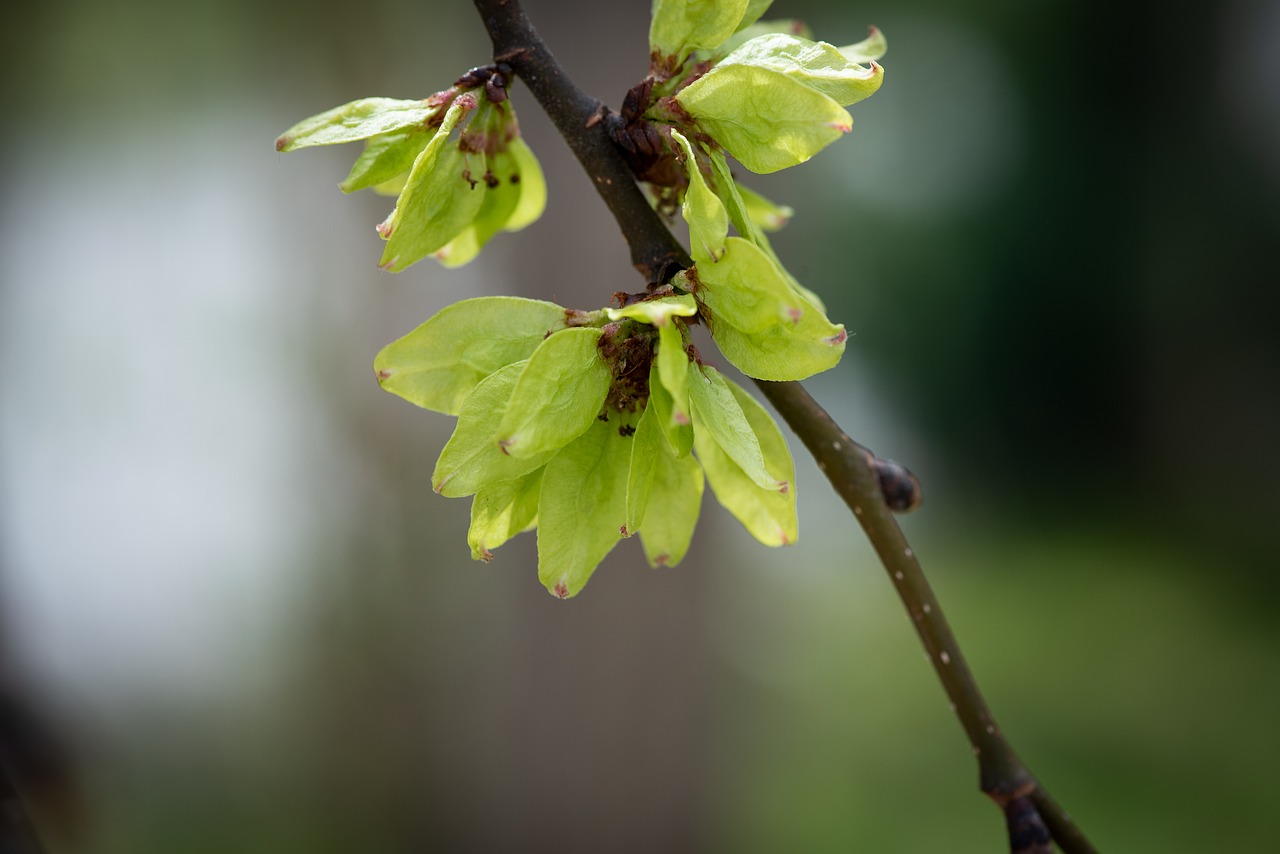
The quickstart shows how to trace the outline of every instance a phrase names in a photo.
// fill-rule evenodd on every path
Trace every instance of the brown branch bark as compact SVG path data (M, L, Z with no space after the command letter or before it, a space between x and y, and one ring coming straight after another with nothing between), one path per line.
M1050 838L1069 854L1086 854L1096 851L1076 825L1030 773L1004 737L982 695L915 555L882 495L873 454L852 440L800 384L757 381L757 385L815 458L820 469L852 511L876 551L909 614L977 758L981 790L995 801L1005 814L1012 853L1027 854L1049 851ZM536 33L517 0L473 0L493 43L494 61L508 63L541 104L589 176L618 223L630 249L632 262L650 285L664 282L675 270L692 264L690 257L648 203L610 137L607 127L614 118L602 103L585 94L570 80Z

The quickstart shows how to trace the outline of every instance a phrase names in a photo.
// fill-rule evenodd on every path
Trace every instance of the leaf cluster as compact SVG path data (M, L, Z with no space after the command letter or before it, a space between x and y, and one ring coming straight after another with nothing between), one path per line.
M648 562L654 566L676 566L688 551L707 481L718 499L762 543L782 546L797 539L793 461L778 426L751 396L712 367L699 363L683 322L698 311L692 296L667 292L619 309L583 312L540 301L503 296L465 300L443 310L408 335L384 348L374 363L382 387L423 408L458 416L456 429L439 456L432 479L434 490L448 497L474 496L468 539L474 559L490 560L494 550L523 530L538 529L539 575L546 588L562 598L576 595L619 540L639 533Z
M297 123L276 140L277 150L288 151L315 146L364 141L364 149L339 187L348 193L367 188L381 194L398 196L395 208L376 229L387 244L379 266L395 273L430 255L448 267L458 267L472 260L496 233L519 231L539 219L546 205L546 185L538 160L520 135L514 110L503 88L494 86L493 79L506 80L496 68L472 70L450 88L418 102L371 97L354 101Z
M468 540L473 557L488 561L498 547L522 531L537 529L540 580L558 597L575 596L619 540L638 534L651 566L674 566L687 554L706 485L753 536L771 547L796 542L794 466L783 435L770 415L743 389L701 359L689 336L689 324L704 323L724 356L750 378L776 381L802 379L835 366L845 350L846 330L828 319L821 299L786 271L766 236L788 222L793 211L741 186L731 171L729 157L755 172L771 172L803 162L851 127L846 107L874 93L882 81L883 37L874 29L866 41L843 48L812 40L798 21L761 21L770 0L654 0L649 76L628 94L616 139L663 212L679 211L689 228L692 265L663 286L600 310L580 311L537 300L497 297L459 301L384 349L373 365L381 387L427 409L458 417L431 481L441 495L473 498ZM363 98L297 123L277 140L278 151L359 141L365 146L340 188L397 195L396 206L376 230L386 242L380 266L397 272L430 255L451 268L471 261L495 234L530 226L545 208L546 189L539 163L521 138L507 89L512 69L500 64L471 69L449 88L421 101Z

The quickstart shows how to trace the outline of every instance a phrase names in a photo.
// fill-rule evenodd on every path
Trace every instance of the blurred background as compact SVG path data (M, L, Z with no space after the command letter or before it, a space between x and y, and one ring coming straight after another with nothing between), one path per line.
M862 536L797 442L802 541L782 553L758 546L708 495L694 549L678 569L649 571L635 543L622 543L578 599L559 603L538 585L532 536L508 543L489 566L471 563L464 538L469 503L434 496L429 473L453 422L379 391L369 367L377 350L458 298L513 293L590 309L638 283L619 235L578 167L521 86L513 98L551 186L546 217L455 273L425 262L396 277L376 270L386 198L338 192L356 147L276 155L272 140L296 120L360 96L426 97L489 56L483 29L468 2L70 2L5 11L0 224L0 713L5 763L49 852L648 851L1001 851L1002 819L977 791L974 761L904 614ZM883 90L853 110L854 132L803 168L747 182L798 211L774 245L852 334L842 366L806 384L854 437L920 475L928 501L904 522L999 719L1019 752L1104 851L1262 850L1271 841L1280 709L1280 573L1280 335L1280 4L1259 0L1215 4L778 0L771 16L805 18L820 38L844 45L878 24L890 39ZM646 71L648 2L527 1L528 13L578 83L613 106Z

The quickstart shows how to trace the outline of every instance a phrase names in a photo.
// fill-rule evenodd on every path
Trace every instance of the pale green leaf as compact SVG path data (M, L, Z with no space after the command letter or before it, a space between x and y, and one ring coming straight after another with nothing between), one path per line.
M519 188L504 182L498 177L514 170L514 160L500 144L504 137L505 110L485 99L460 139L459 148L469 154L466 176L475 189L483 194L483 199L473 219L454 237L433 254L445 267L454 268L469 262L479 253L487 241L505 224L519 201Z
M756 243L765 238L749 214L745 200L741 193L742 187L733 177L724 155L719 151L710 151L710 159L717 195L724 202L729 220L740 236Z
M678 427L691 424L689 396L690 359L684 345L684 337L680 328L672 323L659 326L659 338L656 365L660 383L670 395L672 426Z
M469 226L476 216L484 199L483 184L469 177L468 156L456 145L449 145L449 136L473 100L459 98L449 110L439 131L417 157L394 210L378 228L379 233L387 242L380 264L383 269L398 272L438 250ZM471 155L479 165L479 156Z
M758 173L769 173L804 162L851 128L852 118L835 100L784 74L770 69L746 65L718 65L676 95L676 100L696 121L699 126L748 169Z
M651 51L662 57L673 57L681 61L693 50L714 48L734 33L748 8L749 0L653 0L650 34Z
M483 183L473 184L467 176L467 157L455 147L450 147L427 160L435 140L420 156L393 213L379 228L379 233L388 239L380 264L383 269L398 272L439 250L469 226L478 214L485 197Z
M749 191L733 178L724 156L720 152L712 151L710 157L718 193L725 202L730 220L741 236L759 247L773 263L775 267L799 294L825 315L825 305L817 294L802 285L785 268L774 252L765 233L765 228L757 223L746 200ZM791 208L783 208L789 214Z
M406 130L379 135L366 140L363 152L353 165L346 179L338 185L343 192L349 193L383 184L409 172L418 156L436 131L416 128Z
M697 314L697 304L690 294L682 294L637 302L619 309L608 308L604 311L610 321L617 321L627 318L636 320L659 327L671 325L670 318L674 316L687 317Z
M739 32L755 24L767 11L772 4L774 0L749 0L745 11L742 18L737 25L736 32Z
M277 151L290 151L307 147L347 143L413 127L425 127L428 120L439 112L439 106L429 106L426 100L399 100L387 98L366 98L350 102L299 122L276 139Z
M564 328L565 309L552 303L513 297L485 297L461 301L442 310L409 334L386 346L375 359L374 370L381 387L423 408L456 415L464 400L481 380L506 365L529 358L550 332Z
M660 439L660 449L653 461L649 499L640 526L640 536L647 560L652 567L677 565L687 553L700 513L704 481L703 472L697 460L689 454L678 459Z
M517 136L508 142L508 150L515 159L516 173L506 180L519 182L521 190L519 203L504 227L506 231L514 232L523 229L540 218L545 209L547 194L545 179L538 160L532 150L522 138Z
M802 379L835 366L844 352L846 336L845 327L832 324L817 305L797 291L786 274L765 250L742 238L729 238L724 256L717 263L695 267L699 287L695 295L704 308L703 314L718 346L734 365L746 375L759 379L780 381Z
M437 251L433 255L445 268L454 269L465 265L478 256L483 247L480 231L473 222ZM484 216L486 206L482 204L480 211L477 215L477 219ZM486 194L486 203L492 198L491 194Z
M619 541L626 516L627 489L632 439L621 435L622 418L612 412L610 422L595 421L589 430L558 452L547 465L543 478L538 513L538 550L539 578L549 591L561 598L573 597L581 590L598 565Z
M866 64L882 58L887 51L887 42L882 32L876 26L868 27L869 34L867 38L860 42L838 48L848 61L862 64Z
M825 304L816 293L800 283L784 266L773 249L764 229L757 229L755 243L768 257L794 290L807 300L824 315L826 314Z
M794 464L784 438L771 416L748 394L734 383L728 382L732 394L760 445L768 472L775 480L788 484L788 489L781 491L761 488L730 458L707 431L695 431L696 453L717 500L734 515L755 538L766 545L775 546L793 544L798 538L798 524L794 483Z
M768 232L776 232L786 225L794 214L794 210L788 206L776 204L758 193L738 183L737 187L745 208L745 213L760 230Z
M483 196L483 200L473 221L459 234L437 251L433 256L448 268L456 268L474 259L488 241L506 225L519 204L521 193L520 182L513 183L508 179L516 173L514 159L508 151L484 156L485 169L476 188Z
M376 194L383 196L394 197L398 197L403 191L410 173L406 171L385 181L374 185L370 188Z
M685 371L686 382L682 396L683 405L680 409L675 406L672 394L660 378L659 366L657 362L651 366L649 385L649 408L653 410L663 434L673 453L682 458L689 454L693 445L693 431L691 414L688 402L687 378L692 366L686 361Z
M473 494L486 487L522 477L546 464L554 455L554 451L526 458L516 458L503 453L498 444L497 424L506 408L519 378L529 362L521 361L507 366L497 371L478 384L462 404L454 432L442 451L436 465L432 480L435 491L448 497L459 497Z
M545 208L546 186L540 167L532 152L522 139L515 137L507 142L506 148L485 157L486 168L482 183L485 198L473 222L456 237L434 254L445 267L456 268L471 261L498 231L514 232L522 229L538 219Z
M698 51L696 55L699 60L713 62L717 61L748 41L761 35L773 33L785 33L806 38L812 38L812 31L803 21L796 19L775 19L764 21L760 21L744 26L713 50Z
M660 463L660 456L674 456L666 443L658 420L660 416L650 407L646 407L636 424L632 442L627 488L625 521L622 530L623 537L630 536L638 531L644 518L652 492L656 468Z
M747 477L760 487L769 490L785 490L789 485L773 477L767 469L760 444L731 389L731 384L714 368L705 366L691 372L690 395L693 411L695 444L699 436L705 436L713 440Z
M789 283L793 288L825 317L827 310L825 304L817 293L801 284L780 262L770 246L766 243L762 247L773 261L776 267L781 270ZM843 342L832 342L843 348ZM843 331L843 326L836 326L839 330ZM835 337L839 338L839 332Z
M817 294L802 285L786 269L774 252L767 237L765 228L757 223L746 200L749 190L734 179L722 154L718 152L711 152L711 161L719 193L725 200L730 220L741 235L756 245L765 253L794 289L825 315L825 305ZM791 208L783 208L789 214Z
M528 458L561 448L586 431L599 415L612 381L611 371L598 352L601 329L576 327L552 334L534 351L511 396L510 403L498 424L498 438L504 452L514 457Z
M728 219L725 206L708 185L702 173L693 147L685 137L674 129L670 134L683 150L689 182L682 205L682 216L689 226L691 255L696 260L714 260L722 254L728 231Z
M538 507L543 469L540 468L520 478L488 486L475 493L472 505L468 541L473 559L488 561L492 559L492 550L497 548L519 533L536 525Z
M775 71L828 96L840 105L848 106L866 98L879 89L883 78L883 69L874 62L866 66L851 61L837 48L825 42L816 42L793 35L776 33L759 36L743 44L723 59L720 65L722 69L737 65L755 67Z

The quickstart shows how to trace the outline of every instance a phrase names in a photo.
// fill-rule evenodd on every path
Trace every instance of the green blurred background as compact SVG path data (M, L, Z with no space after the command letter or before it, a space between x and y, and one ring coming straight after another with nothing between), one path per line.
M5 11L0 221L0 710L7 754L50 851L129 852L568 851L1000 851L1001 817L977 792L973 758L899 605L852 519L798 448L802 542L780 553L756 545L709 497L693 550L679 569L650 572L633 543L622 544L578 599L558 603L538 585L531 537L506 545L491 565L471 564L463 535L469 506L432 495L428 475L452 423L379 391L368 367L379 348L457 298L511 292L589 308L638 285L617 232L574 162L521 86L513 97L551 185L546 217L455 273L425 262L396 277L375 270L387 200L337 192L355 149L276 155L272 140L295 120L359 96L425 97L488 56L484 33L469 3L89 3L82 0ZM798 211L776 248L852 333L843 365L807 384L851 434L922 476L929 500L905 523L1007 735L1104 851L1195 852L1268 848L1280 750L1280 632L1271 603L1280 590L1280 338L1274 329L1280 301L1280 4L1266 0L1214 4L778 0L773 15L806 18L820 38L847 44L878 24L890 40L883 91L854 109L855 131L803 168L749 182ZM580 85L614 105L645 70L648 3L527 0L529 14Z

